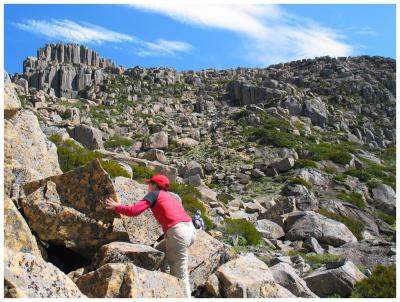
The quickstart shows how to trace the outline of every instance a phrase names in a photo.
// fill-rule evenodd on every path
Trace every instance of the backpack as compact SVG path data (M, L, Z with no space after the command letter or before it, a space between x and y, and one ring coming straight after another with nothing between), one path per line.
M202 229L203 227L203 221L201 217L197 216L196 216L192 218L192 222L193 224L196 229Z

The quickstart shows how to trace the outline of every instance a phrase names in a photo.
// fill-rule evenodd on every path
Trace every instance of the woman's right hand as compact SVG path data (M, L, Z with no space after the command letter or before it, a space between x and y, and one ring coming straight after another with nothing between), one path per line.
M106 208L106 209L111 210L115 210L115 207L119 205L120 205L120 203L111 198L106 198L104 202L104 204Z

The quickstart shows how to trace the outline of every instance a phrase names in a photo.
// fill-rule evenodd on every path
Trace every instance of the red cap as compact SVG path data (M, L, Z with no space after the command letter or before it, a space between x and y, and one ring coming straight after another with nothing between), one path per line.
M169 177L167 177L163 175L158 175L160 174L152 176L150 179L145 180L145 182L146 184L153 183L157 184L160 187L166 190L169 190L169 186L170 182L168 178Z

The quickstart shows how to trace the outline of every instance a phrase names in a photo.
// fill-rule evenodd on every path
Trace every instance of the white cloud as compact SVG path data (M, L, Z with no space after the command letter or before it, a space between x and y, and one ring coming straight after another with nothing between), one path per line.
M49 21L29 19L19 23L14 24L19 29L40 35L49 40L53 40L80 43L95 44L101 44L105 42L119 43L124 42L132 43L138 46L136 53L140 56L157 56L174 55L179 52L189 52L193 47L188 43L181 41L175 41L163 39L157 39L153 42L143 40L133 36L112 31L100 26L85 22L78 23L70 20L54 20Z
M140 56L144 56L163 55L174 55L178 52L187 52L191 50L192 46L188 43L180 41L174 41L162 39L158 39L154 42L148 42L142 41L144 42L140 43L146 47L136 53Z
M354 51L352 46L346 42L346 37L341 35L331 28L324 27L309 19L299 17L288 13L280 5L261 5L209 4L208 5L180 3L154 2L150 3L132 4L136 9L161 13L181 22L203 27L208 27L232 31L245 37L242 46L242 50L245 56L254 63L266 65L274 63L318 56L344 56L351 55Z
M49 21L29 19L15 24L19 29L43 36L47 39L73 42L80 43L86 43L101 44L104 42L134 42L135 38L125 34L115 32L93 24L87 23L78 24L76 22L64 19L62 20L54 20Z

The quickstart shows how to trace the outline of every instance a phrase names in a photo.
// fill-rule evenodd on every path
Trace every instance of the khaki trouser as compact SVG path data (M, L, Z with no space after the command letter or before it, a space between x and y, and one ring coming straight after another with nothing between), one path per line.
M165 237L155 248L165 253L166 255L166 259L169 265L170 269L170 274L183 280L185 288L184 288L186 297L189 298L191 297L191 291L189 279L188 264L188 249L193 243L195 239L196 234L196 230L191 222L182 222L173 226L167 230Z

